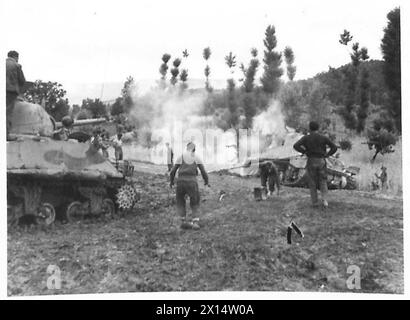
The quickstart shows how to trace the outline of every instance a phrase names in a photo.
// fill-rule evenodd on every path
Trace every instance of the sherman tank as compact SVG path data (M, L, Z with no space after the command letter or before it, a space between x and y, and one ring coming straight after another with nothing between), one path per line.
M307 158L302 156L295 156L293 157L274 159L261 159L258 161L272 161L278 169L280 176L280 180L283 185L291 187L304 187L308 188L308 180L305 165L306 167ZM327 179L328 189L348 189L350 190L357 189L356 177L355 177L358 172L358 168L350 167L345 167L343 163L336 158L332 157L326 158L327 166Z
M90 141L90 136L80 131L74 131L64 140L56 140L55 134L64 124L55 121L45 110L42 106L18 99L15 103L11 124L10 138L7 142L7 180L8 224L13 224L23 216L30 215L39 223L49 225L55 221L57 214L69 221L75 221L90 215L94 215L111 217L115 216L118 208L116 202L118 189L127 183L125 174L118 171L110 161L104 157L95 144ZM73 121L72 127L77 127L102 123L106 119L92 119L88 120Z
M276 166L279 172L281 184L291 187L303 187L308 188L308 182L306 170L306 165L307 157L299 155L293 148L293 144L302 136L294 131L285 136L285 137L279 145L268 149L258 158L247 158L242 165L230 170L232 172L244 176L251 176L259 174L259 164L265 161L272 161ZM360 168L352 166L347 166L336 157L330 157L326 159L327 165L327 180L329 189L357 189L357 180L356 178L360 171Z

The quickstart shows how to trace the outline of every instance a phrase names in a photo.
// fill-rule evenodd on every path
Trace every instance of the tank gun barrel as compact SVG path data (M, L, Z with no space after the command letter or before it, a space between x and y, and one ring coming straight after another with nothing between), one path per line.
M95 119L91 119L75 120L73 124L72 125L73 127L80 126L91 125L95 125L107 122L106 118L97 118ZM62 122L56 122L56 128L62 128L63 126Z

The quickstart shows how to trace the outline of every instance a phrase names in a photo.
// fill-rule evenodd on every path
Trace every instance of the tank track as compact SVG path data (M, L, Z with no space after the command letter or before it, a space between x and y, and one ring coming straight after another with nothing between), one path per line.
M120 187L126 183L126 179L116 179L108 178L104 180L56 179L48 178L40 178L33 176L8 175L7 179L8 217L9 225L13 225L20 219L22 215L28 215L41 216L41 208L45 207L54 212L54 216L58 215L65 220L65 210L72 202L89 203L89 211L94 214L98 214L101 210L104 199L109 199L117 211L116 200L116 195Z

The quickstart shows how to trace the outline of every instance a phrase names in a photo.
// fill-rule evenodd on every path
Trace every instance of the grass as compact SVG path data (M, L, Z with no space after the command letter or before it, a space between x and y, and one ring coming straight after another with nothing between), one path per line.
M327 212L309 207L308 189L284 188L280 196L259 202L253 200L252 189L259 184L257 179L212 174L209 179L213 189L201 189L201 230L180 230L174 207L174 197L167 187L164 175L136 172L137 180L143 192L141 201L134 210L114 220L91 219L78 224L57 224L51 229L32 228L27 230L15 229L8 231L8 295L36 295L85 293L173 291L301 291L346 292L347 267L353 264L361 268L362 279L360 292L403 293L403 240L402 201L392 199L380 199L369 194L352 191L330 191L330 208ZM47 267L52 263L61 269L62 286L60 290L47 290ZM286 228L292 218L299 225L306 236L302 240L295 235L291 246L286 241ZM221 189L227 194L222 201L218 201Z
M370 150L361 143L366 140L363 138L354 138L352 141L352 149L349 151L345 151L341 152L340 158L348 167L349 165L360 167L360 173L357 177L360 190L369 191L371 190L371 182L376 180L375 175L376 171L380 175L380 169L383 164L387 168L388 180L388 187L387 194L398 196L402 196L402 144L400 139L394 147L395 152L383 155L379 154L372 164L370 160L374 154L374 150Z

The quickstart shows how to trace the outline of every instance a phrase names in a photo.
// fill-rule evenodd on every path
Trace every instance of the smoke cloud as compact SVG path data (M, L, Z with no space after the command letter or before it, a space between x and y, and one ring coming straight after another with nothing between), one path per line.
M237 132L233 129L225 131L217 127L217 119L212 116L203 116L202 112L208 95L205 91L181 91L172 87L165 90L160 88L153 88L140 95L135 88L131 94L134 104L129 117L137 126L138 143L127 151L127 156L132 159L149 161L159 164L166 164L167 157L165 144L169 143L174 152L175 156L182 154L187 143L191 141L196 144L196 153L203 159L209 170L226 168L244 161L249 157L258 158L262 152L282 145L292 131L285 126L285 119L278 101L272 100L267 110L254 117L252 130L242 129ZM147 146L142 143L146 134L152 144ZM237 150L237 134L239 134L239 150Z

